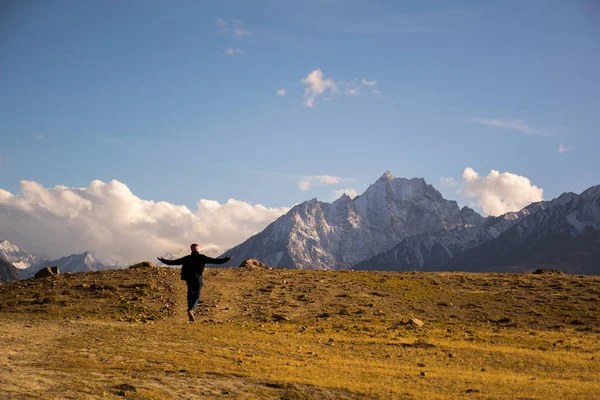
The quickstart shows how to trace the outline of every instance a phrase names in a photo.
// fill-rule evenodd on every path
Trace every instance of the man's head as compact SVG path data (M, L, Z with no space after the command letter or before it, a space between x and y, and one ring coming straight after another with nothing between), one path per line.
M198 244L195 244L195 243L191 245L190 248L192 252L199 252Z

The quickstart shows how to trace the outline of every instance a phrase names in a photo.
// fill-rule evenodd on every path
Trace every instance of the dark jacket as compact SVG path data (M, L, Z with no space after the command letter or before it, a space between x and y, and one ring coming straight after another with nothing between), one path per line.
M191 254L176 260L164 260L163 263L169 265L182 265L181 272L181 280L192 280L199 279L202 275L206 264L224 264L230 259L228 258L215 259L199 253L197 252L192 252Z

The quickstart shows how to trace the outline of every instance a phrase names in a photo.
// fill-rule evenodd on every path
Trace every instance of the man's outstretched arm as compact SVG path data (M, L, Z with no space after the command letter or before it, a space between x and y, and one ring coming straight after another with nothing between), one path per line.
M205 263L208 264L223 264L231 260L232 258L231 256L227 256L223 258L213 258L206 256L205 257Z
M157 257L158 260L167 265L182 265L184 261L185 257L179 259L173 260L168 260L161 257Z

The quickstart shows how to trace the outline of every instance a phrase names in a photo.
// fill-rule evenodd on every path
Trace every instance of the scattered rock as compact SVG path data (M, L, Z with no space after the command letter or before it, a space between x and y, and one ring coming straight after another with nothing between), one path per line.
M131 269L146 268L155 268L155 266L152 262L146 261L144 261L139 263L131 265L129 268Z
M53 266L52 265L51 270L54 275L58 275L60 274L60 270L58 266Z
M563 274L560 270L556 269L537 269L532 273L534 274L553 275L561 275Z
M45 267L37 272L34 276L35 279L37 279L49 277L54 275L54 274L51 268L47 267Z
M419 319L415 318L411 318L409 321L409 324L411 324L415 326L421 327L425 324Z
M421 371L420 374L420 376L424 376L427 374L423 371Z
M132 385L126 383L124 384L118 385L114 387L114 388L124 392L128 391L135 392L136 392L136 388Z
M275 322L290 321L290 318L282 314L274 314L271 316L271 320Z
M269 267L263 263L255 259L245 259L239 266L239 268L248 269L268 269Z
M502 317L504 318L501 318L495 321L495 322L500 323L508 323L512 322L511 318L507 317Z
M468 389L464 392L467 393L480 393L480 390L476 389Z
M417 366L420 367L425 367L425 364L423 363L417 363Z

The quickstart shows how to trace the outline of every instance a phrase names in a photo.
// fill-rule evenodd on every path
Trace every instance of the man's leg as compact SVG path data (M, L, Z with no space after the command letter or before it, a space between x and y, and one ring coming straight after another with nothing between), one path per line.
M187 295L188 311L187 309L188 317L190 322L194 322L195 318L193 310L197 302L196 297L197 299L198 286L196 280L192 279L186 280L187 286Z
M188 305L192 311L195 309L199 301L201 292L201 289L203 285L202 277L199 277L198 279L194 281L194 290L191 297L191 303L188 303Z

